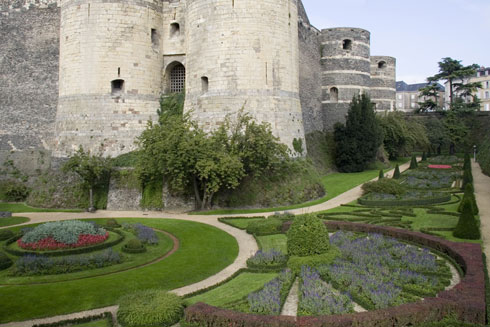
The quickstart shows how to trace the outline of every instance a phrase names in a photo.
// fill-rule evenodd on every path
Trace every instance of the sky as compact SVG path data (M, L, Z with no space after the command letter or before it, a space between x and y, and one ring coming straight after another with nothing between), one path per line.
M371 32L371 55L382 55L395 57L397 61L397 81L403 80L409 84L425 82L427 77L437 74L439 70L438 63L442 58L449 57L462 61L463 65L477 64L486 67L490 67L490 0L330 0L302 0L311 23L318 29L337 27L356 27L366 29Z

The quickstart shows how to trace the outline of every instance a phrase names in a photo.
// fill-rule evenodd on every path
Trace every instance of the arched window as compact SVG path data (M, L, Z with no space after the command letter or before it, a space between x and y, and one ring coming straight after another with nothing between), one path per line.
M337 88L336 87L332 87L330 90L330 101L334 103L336 103L338 102L338 98L339 92Z
M121 95L124 91L124 80L120 79L116 79L116 80L111 81L111 94L117 96Z
M176 37L180 36L180 27L179 23L172 23L170 26L170 37Z
M170 73L170 92L173 93L178 93L183 91L185 86L185 68L182 64L178 63L172 69Z
M384 61L380 61L378 64L378 68L381 69L387 68L386 67L386 62Z
M348 39L344 39L346 40L343 40L342 44L343 50L352 50L352 41Z
M204 94L208 92L209 84L209 82L208 77L204 76L202 77L201 78L202 90L202 94Z

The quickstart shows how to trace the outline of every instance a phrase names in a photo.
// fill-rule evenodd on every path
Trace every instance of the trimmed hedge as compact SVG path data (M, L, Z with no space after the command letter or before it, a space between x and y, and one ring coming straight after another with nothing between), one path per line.
M484 269L480 244L460 243L451 242L433 236L401 229L390 227L343 222L325 221L328 231L345 230L354 232L377 233L430 248L449 256L463 269L465 275L457 286L451 290L438 292L438 297L427 298L422 301L385 309L353 314L307 317L289 317L260 316L235 312L210 306L202 303L198 303L186 309L182 326L239 327L336 327L361 326L365 327L398 326L417 326L427 323L441 320L449 314L454 313L461 321L484 325L486 315ZM285 223L282 229L287 230L291 223Z
M74 326L84 323L87 323L93 321L101 320L105 320L109 321L111 326L116 326L116 322L114 320L112 313L108 312L104 312L104 313L97 315L89 316L81 318L77 318L50 323L36 324L32 326L35 327L63 327L75 325Z
M93 246L79 248L51 251L35 252L37 251L22 251L10 248L9 249L9 245L17 241L17 237L13 237L7 241L3 248L4 251L10 254L17 256L21 256L29 254L32 255L41 255L50 257L53 256L60 256L80 254L88 253L108 248L116 245L122 242L125 238L121 231L115 230L109 230L121 236L115 240L108 242L100 243Z
M5 253L1 252L0 253L0 271L9 268L11 265L12 267L13 262Z
M280 234L281 232L282 221L276 218L268 218L263 220L257 221L253 221L249 223L246 229L247 233L252 234L258 236L264 236L269 235Z
M10 230L9 230L4 229L0 230L0 241L3 241L12 238L14 235L14 233Z
M138 253L142 253L146 252L146 248L139 239L131 239L122 247L122 251L128 253L134 254Z
M476 220L473 213L473 206L470 199L466 198L463 202L462 212L459 219L457 224L453 232L453 236L463 239L467 239L476 240L480 239L480 230Z
M447 202L451 200L451 194L445 194L438 197L426 198L422 199L404 200L369 200L361 198L358 199L358 203L362 205L369 206L416 206L437 204Z
M313 214L307 214L305 215L297 216L292 223L291 227L287 233L287 247L288 255L293 256L298 256L302 257L326 253L330 249L330 244L328 230L319 218Z

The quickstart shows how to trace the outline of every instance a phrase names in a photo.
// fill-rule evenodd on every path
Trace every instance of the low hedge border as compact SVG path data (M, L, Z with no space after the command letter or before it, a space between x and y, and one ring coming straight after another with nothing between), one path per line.
M422 199L406 200L369 200L362 198L362 197L358 199L358 203L362 205L371 206L381 206L379 207L388 206L412 206L423 205L438 204L447 202L451 201L451 194L446 194L438 197L426 198Z
M145 246L140 247L142 248L138 248L136 249L127 247L127 244L122 247L122 251L126 253L133 254L137 254L146 252L147 250Z
M335 221L325 221L328 231L345 230L354 232L373 233L378 233L433 249L453 259L462 269L465 274L460 283L450 290L438 292L438 297L430 297L418 302L406 304L390 308L354 314L308 317L284 317L262 316L240 313L214 307L202 303L198 303L185 309L184 326L202 325L210 327L223 327L227 326L242 327L304 327L323 326L336 327L359 326L367 327L382 326L414 326L443 319L447 314L454 313L461 321L484 325L486 316L485 291L485 281L481 247L479 244L465 243L456 243L425 234L391 227ZM285 223L282 230L288 230L290 223Z
M20 236L18 235L8 240L3 247L4 251L8 253L16 256L31 255L41 255L49 257L53 257L60 256L81 254L93 252L112 247L122 242L125 238L124 234L120 231L116 230L108 230L121 236L115 240L108 242L101 243L93 246L72 249L53 251L54 252L46 251L42 252L42 253L34 251L21 251L9 248L8 246L13 243L17 241Z
M104 312L104 313L97 315L89 316L85 317L59 321L58 322L38 324L33 325L33 327L59 327L70 326L80 324L98 320L106 319L106 320L110 321L111 326L116 327L116 323L112 313L108 312Z

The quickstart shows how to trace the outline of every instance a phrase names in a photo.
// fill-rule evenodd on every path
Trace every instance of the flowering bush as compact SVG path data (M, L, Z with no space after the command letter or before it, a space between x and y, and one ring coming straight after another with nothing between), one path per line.
M76 255L60 257L48 257L40 255L26 255L18 259L15 263L13 268L12 275L19 276L59 274L74 272L88 269L99 268L119 263L122 261L120 254L110 249L100 252L88 255Z
M247 265L252 266L278 266L286 264L288 257L281 252L273 249L269 251L258 250L255 255L247 260Z
M249 294L248 298L248 302L250 306L250 312L255 313L270 315L278 315L280 312L283 304L288 294L295 277L294 273L290 269L285 269L280 274L280 275L264 285L264 288L259 291Z
M104 229L90 223L76 220L67 221L53 222L42 224L27 232L17 242L20 247L24 249L37 250L54 250L66 248L74 248L91 245L103 242L109 237L108 232Z
M353 304L349 296L336 291L328 284L321 280L319 273L316 270L303 265L300 276L301 280L300 293L300 297L298 309L300 315L316 315L339 314L353 312Z
M355 238L352 233L339 231L331 237L331 243L339 248L343 256L338 258L330 265L325 265L318 268L320 275L341 289L350 293L355 300L367 309L382 308L409 302L417 296L429 294L434 295L449 284L448 275L450 276L449 268L426 249L421 249L378 234L370 234L366 237Z

